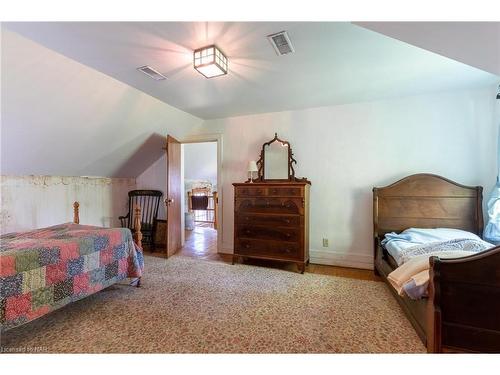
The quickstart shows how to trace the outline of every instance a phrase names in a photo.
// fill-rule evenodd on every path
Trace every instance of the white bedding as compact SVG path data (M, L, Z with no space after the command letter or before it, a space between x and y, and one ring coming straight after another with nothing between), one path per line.
M399 267L388 275L389 281L400 295L406 295L413 299L418 299L427 295L427 288L429 280L429 257L436 256L443 258L457 258L472 255L495 246L482 240L475 234L460 230L443 228L429 229L410 228L400 234L388 233L382 243L397 262Z
M400 267L405 261L405 255L408 249L417 245L424 245L435 242L440 242L461 239L482 240L476 235L466 231L456 229L448 228L423 229L419 228L410 228L398 234L394 232L388 233L386 234L384 239L381 243L395 260Z

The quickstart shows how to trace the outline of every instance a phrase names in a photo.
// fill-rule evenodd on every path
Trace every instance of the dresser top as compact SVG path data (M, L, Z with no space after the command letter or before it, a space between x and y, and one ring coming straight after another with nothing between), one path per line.
M292 185L297 186L311 185L311 182L307 180L299 181L287 181L289 180L280 181L276 180L278 181L257 182L253 182L233 183L233 186L238 187L245 186L243 187L260 186L288 186Z

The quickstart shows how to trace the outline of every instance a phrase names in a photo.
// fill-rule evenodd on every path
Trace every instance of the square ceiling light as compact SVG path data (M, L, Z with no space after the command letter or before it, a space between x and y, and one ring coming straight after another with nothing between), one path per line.
M200 73L207 78L211 78L227 74L228 69L228 61L226 56L214 45L210 45L196 50L194 52L194 68Z

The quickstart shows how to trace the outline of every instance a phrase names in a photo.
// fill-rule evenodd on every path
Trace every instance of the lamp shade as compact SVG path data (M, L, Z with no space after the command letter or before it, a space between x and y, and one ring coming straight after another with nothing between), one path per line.
M249 161L248 166L248 172L258 172L258 168L256 162L257 161Z

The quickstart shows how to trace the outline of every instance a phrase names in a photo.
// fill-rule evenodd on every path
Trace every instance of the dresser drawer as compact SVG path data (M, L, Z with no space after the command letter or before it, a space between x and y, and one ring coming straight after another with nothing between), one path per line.
M254 197L269 196L292 197L303 197L303 187L290 187L274 186L270 187L256 186L252 186L248 185L250 186L239 187L235 189L235 193L236 197Z
M236 230L239 238L253 239L274 240L280 241L297 242L301 241L300 228L295 228L291 227L287 228L283 228L268 226L239 225Z
M258 212L276 214L294 214L303 215L304 211L304 200L300 198L282 198L272 197L266 198L249 198L245 199L241 198L236 198L235 203L235 211L245 214L248 213L260 213Z
M239 187L235 189L235 196L238 197L256 197L263 196L267 195L267 187L251 186L245 187L247 186L244 187Z
M246 224L250 225L254 224L259 225L265 225L274 226L289 227L300 226L303 221L300 216L294 215L277 215L255 214L247 213L249 214L238 214L236 217L236 224Z
M290 243L275 241L270 241L254 239L250 239L238 238L235 243L235 254L238 255L259 256L266 257L274 257L296 259L301 259L303 256L301 252L300 245L299 243Z
M282 187L277 186L273 187L268 187L267 190L267 196L274 196L293 197L300 197L304 194L302 193L303 189L300 187Z

